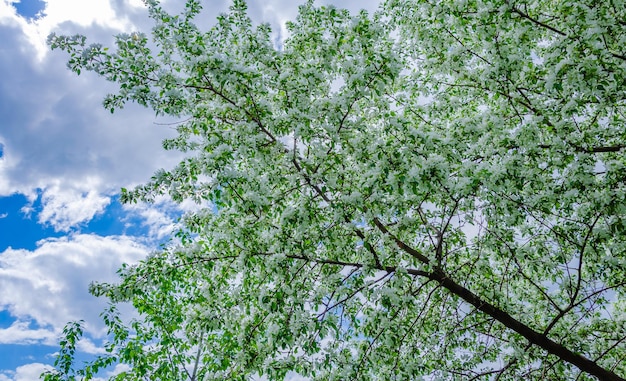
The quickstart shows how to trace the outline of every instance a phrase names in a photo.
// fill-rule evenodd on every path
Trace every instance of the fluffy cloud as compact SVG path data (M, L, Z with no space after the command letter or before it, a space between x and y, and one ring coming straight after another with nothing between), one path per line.
M30 322L26 321L16 321L7 328L0 329L0 344L23 344L42 343L54 344L57 338L57 334L51 329L37 328L32 328Z
M155 124L158 120L149 110L133 105L112 115L101 107L103 95L114 90L112 85L90 73L77 77L65 68L66 57L60 52L48 52L42 41L51 30L67 33L83 33L96 40L110 41L121 30L133 30L133 23L148 23L145 10L125 1L74 1L52 0L47 2L46 16L30 22L18 16L6 0L0 0L0 40L4 41L0 53L0 68L11 75L4 76L0 86L0 114L3 118L0 139L3 151L0 160L0 197L18 193L26 195L33 200L41 193L42 211L37 220L63 231L90 219L107 205L110 196L118 192L121 187L128 187L146 180L158 168L172 166L181 156L161 150L161 140L174 134L170 127ZM89 11L73 14L74 10L88 7Z
M17 49L0 50L0 65L4 70L15 74L4 78L0 87L0 110L5 128L0 131L0 141L5 148L0 164L0 195L8 195L16 192L28 194L34 189L45 189L55 187L69 187L79 183L78 191L88 186L100 193L118 192L119 187L147 180L157 168L171 166L179 156L162 151L161 142L164 137L173 136L173 131L165 126L155 125L156 120L150 111L131 105L113 116L101 107L102 95L113 90L112 86L89 73L77 78L65 69L64 56L57 52L50 53L40 65L18 57L18 62L14 63L15 57L8 53ZM14 36L5 29L0 28L0 39L7 41L15 40ZM93 88L100 89L94 94Z
M52 0L44 1L45 7L43 17L39 17L34 20L29 20L19 15L11 4L18 1L12 0L1 0L0 5L0 24L8 24L19 25L25 39L35 50L37 59L43 59L46 55L48 50L45 42L49 33L63 26L68 24L80 27L89 27L98 26L119 31L133 29L135 28L133 18L144 6L141 0L117 1L112 2L108 0L91 0L87 2L82 0Z
M54 369L49 365L38 363L32 363L17 367L14 371L6 371L0 372L0 381L31 381L39 379L39 375L43 372ZM106 378L97 377L93 378L93 381L102 381L129 369L128 366L119 364L110 370L102 373Z
M72 188L64 188L57 186L46 188L42 195L42 200L43 208L39 215L39 223L52 225L56 231L69 231L71 227L90 220L97 214L101 214L110 202L110 198L99 194L94 190L95 186L91 187L88 186L83 190Z
M15 371L5 371L0 374L0 381L29 381L38 380L40 374L47 370L51 370L52 366L39 363L31 363L17 367Z
M103 237L92 235L74 235L76 236L41 241L34 251L8 249L0 255L0 287L3 291L0 295L0 308L7 310L18 319L12 326L0 330L0 343L23 343L37 341L48 344L68 321L83 319L86 321L86 331L97 337L101 336L103 327L98 316L105 306L104 301L88 295L88 285L93 281L115 281L115 272L123 262L132 263L145 256L149 252L147 248L128 237L120 236Z

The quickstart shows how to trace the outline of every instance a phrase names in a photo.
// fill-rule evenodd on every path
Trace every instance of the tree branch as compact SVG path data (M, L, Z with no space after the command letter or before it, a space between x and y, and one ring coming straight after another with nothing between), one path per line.
M595 362L579 354L573 352L567 348L544 335L534 330L527 325L519 321L503 310L490 303L483 300L477 295L449 278L441 270L437 270L431 274L433 280L438 281L441 285L452 293L474 306L479 310L494 318L502 324L525 338L531 343L536 345L564 361L573 365L585 372L596 377L600 380L607 381L626 381L625 379L614 373L600 366Z

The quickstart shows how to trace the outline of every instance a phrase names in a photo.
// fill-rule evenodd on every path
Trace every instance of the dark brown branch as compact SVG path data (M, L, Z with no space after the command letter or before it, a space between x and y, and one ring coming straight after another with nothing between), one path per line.
M507 312L488 302L453 280L439 268L428 274L429 279L435 280L453 294L457 296L498 321L503 325L526 338L531 344L536 345L564 361L574 365L583 371L597 377L601 380L614 381L626 381L625 379L610 371L603 368L593 361L579 354L573 352L562 345L552 340L545 335L538 332L516 319ZM388 234L396 243L401 249L425 264L429 263L428 258L407 245L403 242L392 235L378 219L375 219L375 224L384 234Z
M398 247L413 257L417 259L424 264L429 264L429 260L426 256L409 246L394 235L390 232L388 230L386 227L378 218L374 218L374 222L377 227L382 233L387 235L392 238Z
M520 10L515 7L512 7L512 11L520 16L525 19L535 24L551 31L561 36L567 37L567 34L560 30L550 25L533 18L528 14ZM612 57L620 59L626 61L626 56L624 55L608 51Z
M593 147L588 149L584 149L585 152L590 153L597 153L614 152L618 152L625 148L626 148L626 146L624 145L618 145L614 146L609 146Z
M535 24L544 28L552 31L562 36L566 36L567 35L563 32L549 25L531 17L531 16L515 7L512 7L512 11L527 20Z
M432 273L428 274L429 279L435 280L453 294L458 296L481 311L492 317L508 328L525 337L531 344L536 345L565 361L570 363L577 367L581 370L597 377L601 380L614 381L626 381L625 379L610 371L603 368L593 361L579 354L574 353L562 345L553 341L545 335L534 330L527 325L519 321L505 311L490 303L482 299L468 289L455 282L445 273L440 268L436 268ZM428 258L403 242L390 233L384 225L377 218L374 221L376 225L384 234L388 234L402 250L421 261L424 265L429 263Z
M620 144L612 146L602 146L586 148L577 145L573 145L576 151L586 153L602 153L619 152L625 148L626 148L626 145ZM551 149L552 147L551 145L541 144L537 147L545 149Z
M361 263L353 262L349 262L337 260L319 259L304 256L300 255L286 255L287 258L308 261L321 264L334 265L349 267L362 268L367 266ZM410 268L404 270L410 275L430 278L431 274L428 272L416 269ZM372 268L379 270L389 272L397 272L398 267L394 266L375 266Z
M441 271L436 271L431 274L432 279L437 281L445 288L453 294L474 306L479 310L494 318L508 328L521 335L534 345L536 345L562 360L571 364L583 371L604 381L626 381L625 379L614 373L600 366L595 362L579 354L573 352L567 348L544 335L534 330L527 325L519 321L503 310L490 303L483 300L477 295L449 278Z

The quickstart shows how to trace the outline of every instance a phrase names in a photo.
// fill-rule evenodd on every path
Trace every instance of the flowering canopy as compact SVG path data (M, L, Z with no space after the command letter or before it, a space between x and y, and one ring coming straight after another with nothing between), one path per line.
M164 142L164 147L189 153L175 169L158 172L148 184L122 192L123 201L134 202L165 194L178 201L190 199L211 205L186 216L177 240L138 265L122 269L120 285L94 285L92 293L110 298L114 306L103 315L112 335L107 354L81 369L73 370L72 359L80 324L69 325L55 371L44 376L51 380L79 376L89 379L99 368L118 362L131 366L114 380L239 380L259 375L278 380L295 374L318 380L519 379L625 380L626 376L626 115L626 4L619 1L495 0L389 0L373 15L305 4L295 21L288 23L289 37L277 46L267 25L252 25L240 0L206 32L192 22L201 10L199 0L187 0L184 13L170 16L156 1L146 1L155 24L150 37L141 33L117 36L115 51L86 43L85 37L50 36L50 46L67 51L72 71L90 70L119 85L119 92L106 97L105 106L113 111L130 100L181 119L177 137ZM117 315L114 304L130 300L142 317L126 326Z

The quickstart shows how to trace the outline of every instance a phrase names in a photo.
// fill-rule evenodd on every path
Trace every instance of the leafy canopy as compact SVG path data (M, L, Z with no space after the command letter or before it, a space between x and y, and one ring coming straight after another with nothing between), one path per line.
M45 380L90 379L99 369L119 362L130 366L113 380L245 380L259 375L277 381L295 373L314 380L520 380L624 380L626 376L626 115L626 5L623 1L491 0L389 0L373 15L308 4L301 6L296 20L287 24L289 37L277 44L268 25L252 25L243 1L237 0L208 32L193 24L201 9L199 0L188 0L183 14L169 15L155 0L145 1L155 25L151 32L117 35L115 50L87 44L85 36L50 36L50 46L69 53L69 68L77 73L88 70L120 85L118 93L107 96L104 105L113 111L135 101L162 115L179 116L178 137L164 141L164 148L188 153L175 169L158 171L149 183L121 194L130 203L166 194L179 201L192 199L205 206L186 216L177 240L137 265L121 269L119 284L95 284L92 293L109 298L113 306L103 314L111 336L106 355L80 368L71 362L81 325L69 325L55 372L45 374ZM131 301L141 316L126 325L116 313L116 303Z

